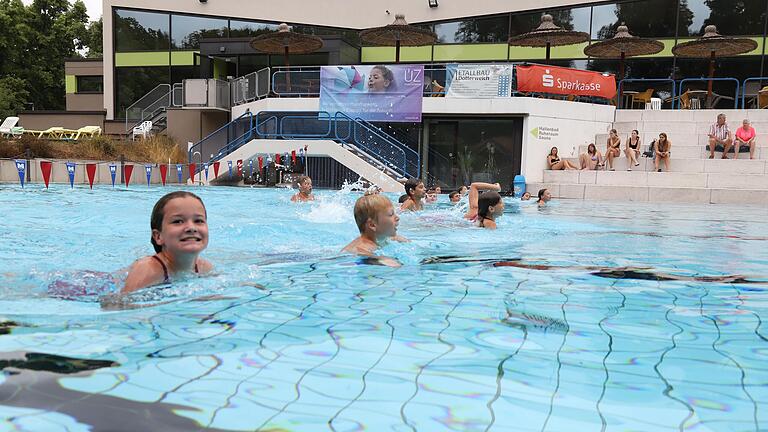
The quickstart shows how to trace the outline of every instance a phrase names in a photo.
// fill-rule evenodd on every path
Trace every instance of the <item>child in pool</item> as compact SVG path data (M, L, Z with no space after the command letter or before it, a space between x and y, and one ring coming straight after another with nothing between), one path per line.
M202 200L194 194L186 191L178 191L167 194L158 200L152 211L150 223L151 229L151 242L157 254L136 260L130 268L121 295L149 286L170 282L172 276L188 273L204 274L212 271L212 264L206 260L199 258L199 254L207 247L208 239L207 213Z
M365 195L357 200L354 207L354 218L360 233L360 236L344 247L342 251L365 256L374 256L376 250L385 242L390 239L398 241L408 241L397 235L397 227L399 219L391 202L384 196L377 194L375 195Z
M470 185L469 192L469 209L464 216L465 219L474 220L476 219L478 212L478 201L480 194L480 190L488 191L488 190L497 192L501 190L499 183L490 184L488 183L475 182Z
M449 199L452 204L456 204L460 202L462 196L460 192L458 191L453 191L449 193Z
M291 197L291 202L300 202L313 201L316 199L312 193L312 179L308 176L302 175L297 178L297 183L299 190L296 194Z
M475 225L482 228L492 229L496 229L497 226L495 220L503 214L504 207L504 203L499 193L495 191L486 191L479 195L478 202L477 216L474 220Z
M408 199L401 204L400 211L416 211L423 210L423 204L422 200L425 198L426 192L424 184L422 181L415 178L411 178L405 182L404 187Z

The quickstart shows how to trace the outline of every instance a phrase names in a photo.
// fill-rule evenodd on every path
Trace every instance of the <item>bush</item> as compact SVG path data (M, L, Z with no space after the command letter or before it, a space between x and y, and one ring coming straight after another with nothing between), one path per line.
M24 135L18 138L10 139L4 138L0 139L0 158L26 158L28 149L32 158L111 161L118 160L122 154L128 162L168 163L169 159L173 163L186 163L187 156L177 143L167 136L161 135L138 141L114 140L106 136L99 136L89 139L74 141L62 141L41 139L28 135Z

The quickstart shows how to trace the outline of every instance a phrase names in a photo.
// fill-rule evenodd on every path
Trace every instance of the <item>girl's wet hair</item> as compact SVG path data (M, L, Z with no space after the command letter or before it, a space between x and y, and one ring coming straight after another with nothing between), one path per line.
M548 190L545 188L538 190L538 201L541 201L544 195L544 193Z
M205 210L205 206L201 198L191 192L183 191L177 191L166 194L157 201L152 210L150 224L152 232L155 230L161 231L163 221L165 212L164 211L167 203L176 198L180 198L191 197L197 199L203 207L207 218L207 211ZM155 242L153 234L151 236L151 243L156 253L162 252L162 247Z
M489 208L498 204L501 200L501 196L498 192L494 191L486 191L479 195L478 200L478 215L484 219L488 217Z

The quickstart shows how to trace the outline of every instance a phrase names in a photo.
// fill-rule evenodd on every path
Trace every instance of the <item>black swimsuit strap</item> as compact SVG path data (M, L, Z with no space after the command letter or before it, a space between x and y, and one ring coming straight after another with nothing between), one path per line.
M169 283L170 281L167 267L163 261L156 255L153 255L152 258L154 258L161 266L163 271L164 277L164 283Z

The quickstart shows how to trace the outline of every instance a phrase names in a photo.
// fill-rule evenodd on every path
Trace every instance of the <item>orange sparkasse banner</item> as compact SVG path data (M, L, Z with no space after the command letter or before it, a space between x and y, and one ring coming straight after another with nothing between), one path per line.
M593 96L610 99L616 95L616 84L614 75L605 75L601 73L553 66L533 65L516 65L517 91L547 93L584 96Z

